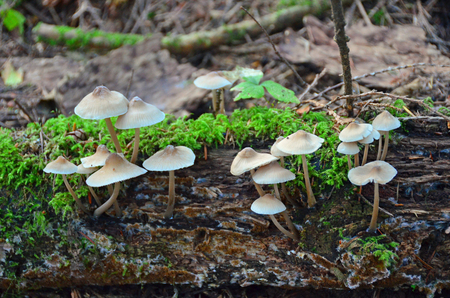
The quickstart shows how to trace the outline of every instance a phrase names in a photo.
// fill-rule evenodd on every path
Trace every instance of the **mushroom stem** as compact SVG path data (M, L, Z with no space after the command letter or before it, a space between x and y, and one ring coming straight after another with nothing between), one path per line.
M164 215L165 219L169 219L173 216L173 212L175 203L175 180L174 171L172 170L173 171L169 171L169 191L168 206L166 211Z
M97 195L92 187L88 185L88 188L91 194L94 198L98 206L101 206L102 204L100 199ZM89 174L87 174L86 176L88 179L89 175ZM84 182L85 182L85 179L81 176Z
M353 169L352 168L351 158L350 155L347 155L348 165L349 170Z
M220 95L220 106L218 114L225 114L225 98L224 96L225 90L226 89L223 88L219 89Z
M216 115L217 115L218 109L219 109L218 106L218 102L217 89L213 89L212 92L212 100L213 114Z
M257 183L252 179L255 187L258 192L258 193L260 196L261 197L265 195L265 193L260 185ZM253 176L255 172L255 171L253 168L251 171L250 169L251 176Z
M375 232L377 228L377 221L379 206L379 185L378 183L374 183L374 197L373 212L372 217L368 231L369 232Z
M308 168L306 157L306 155L304 154L302 154L302 163L305 179L305 183L307 192L308 202L308 207L310 208L314 206L316 204L316 200L313 193L310 182Z
M116 199L113 204L114 204L114 208L116 213L116 215L121 216L121 210L119 205ZM111 197L113 194L113 187L110 183L109 185L107 185L108 192Z
M377 160L380 160L381 156L382 148L382 137L381 135L378 141L379 143L378 142L378 147Z
M292 222L286 210L282 212L282 214L289 228L292 233L296 238L297 239L299 239L300 236L298 231ZM279 191L277 184L274 184L275 196L277 199L281 201L281 199Z
M389 138L389 131L385 131L384 134L384 142L385 142L384 144L383 153L381 157L381 160L384 161L387 155L388 150ZM381 140L381 137L380 138Z
M116 134L110 118L105 118L105 119L107 126L109 132L114 143L117 153L122 153L122 151Z
M63 180L66 187L71 194L73 198L76 202L77 204L83 212L90 215L90 213L84 206L77 196L68 182L68 181L65 174L62 174Z
M109 209L117 199L119 193L120 187L120 182L116 182L114 186L114 190L110 198L102 205L94 211L94 216L98 217L99 216ZM119 216L121 216L121 211L118 215L116 210L116 215Z
M355 167L358 167L359 165L359 153L358 153L354 155L355 165Z
M137 159L139 149L140 135L140 128L135 128L135 135L133 151L131 161L129 162L134 163L135 163Z
M368 155L369 144L365 144L363 159L361 165L362 166L366 164Z
M293 199L292 198L287 190L286 185L283 181L281 184L282 191L286 198L292 205L296 207L300 207L300 205ZM282 155L280 158L280 165L285 169L284 158Z
M282 233L291 238L294 240L298 241L299 239L300 238L296 238L295 235L294 235L281 226L279 222L278 222L274 216L275 215L269 215L269 216L274 224Z

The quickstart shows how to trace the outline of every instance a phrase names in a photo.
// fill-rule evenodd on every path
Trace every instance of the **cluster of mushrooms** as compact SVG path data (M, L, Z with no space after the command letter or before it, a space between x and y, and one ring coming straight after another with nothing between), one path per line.
M121 216L122 212L117 201L120 189L121 182L144 174L148 171L169 171L169 196L167 210L163 216L168 219L172 217L175 203L175 186L174 171L194 164L195 156L191 149L183 146L168 146L144 161L143 168L135 165L139 150L140 128L153 125L164 120L165 114L153 105L145 103L139 97L135 97L129 102L125 96L118 92L110 90L103 86L95 87L93 92L85 96L75 108L75 114L84 119L99 120L104 119L117 153L112 153L103 145L98 146L95 154L81 159L81 164L77 166L67 160L62 156L51 162L43 170L47 173L61 174L68 190L81 210L87 214L91 214L74 192L67 180L66 176L74 173L90 175L85 181L98 207L94 212L94 216L99 216L114 205L116 216ZM135 129L134 145L131 160L127 161L124 156L110 117L119 116L114 126L119 129ZM107 186L110 197L103 203L92 187Z
M279 137L271 148L271 154L259 153L248 147L239 152L233 161L231 167L231 173L237 176L249 171L260 198L253 202L250 209L255 213L269 216L276 227L287 236L295 240L299 240L299 233L286 211L286 207L283 203L277 183L282 183L282 191L287 199L292 205L297 206L297 202L291 198L284 185L285 182L295 179L295 174L284 168L284 156L301 155L307 195L307 202L309 209L315 205L316 201L310 184L306 154L311 154L321 147L323 139L305 131L300 130L285 138ZM354 122L350 124L340 133L339 137L342 142L338 147L337 152L348 155L348 163L349 169L348 178L353 184L361 186L374 181L374 204L371 222L368 232L376 232L379 203L379 184L386 184L396 176L397 170L384 160L387 154L389 139L389 131L400 127L400 122L388 112L384 111L374 119L372 124L361 124ZM368 147L375 139L379 139L379 149L376 161L367 163ZM280 212L283 216L290 231L284 229L274 216ZM260 184L274 184L274 195L265 193ZM360 167L359 163L359 151L358 142L365 145L363 159ZM351 155L354 155L354 168L352 168ZM382 135L384 135L384 146L382 146Z

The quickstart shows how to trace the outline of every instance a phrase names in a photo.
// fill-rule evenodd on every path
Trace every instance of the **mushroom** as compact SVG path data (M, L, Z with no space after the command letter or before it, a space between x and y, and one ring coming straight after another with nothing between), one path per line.
M387 111L383 111L382 113L377 116L374 120L372 124L375 129L380 132L381 135L384 135L384 144L383 153L380 159L381 151L381 136L379 142L379 149L377 157L378 160L382 160L384 161L387 155L389 139L389 131L393 130L397 128L401 125L399 120L393 116Z
M391 181L397 174L397 170L392 166L388 163L383 161L374 161L353 169L348 172L348 177L352 184L363 186L370 182L374 182L374 197L373 212L372 217L368 231L371 232L375 232L377 227L377 220L379 205L379 184L385 184Z
M117 199L120 188L120 182L129 179L139 176L147 172L146 170L129 162L121 155L116 153L111 153L106 160L104 167L93 174L85 181L89 186L98 187L109 185L114 183L114 191L110 198L103 204L94 211L94 216L99 216L111 207ZM116 216L121 216L121 212L119 208L119 213L116 212Z
M368 136L369 136L373 129L372 125L368 124L361 124L353 122L343 129L339 135L339 139L343 142L354 142L359 141ZM358 152L354 155L355 161L355 167L359 166L359 150L358 148Z
M223 99L219 105L219 97L225 87L232 85L234 81L226 77L221 71L217 72L215 71L199 77L194 80L194 84L199 88L205 89L212 90L213 100L212 99L213 112L215 115L220 114L225 114L224 105L224 101Z
M319 149L324 141L324 139L302 130L297 131L297 132L290 135L281 141L277 144L277 148L283 152L295 155L301 155L307 193L308 201L308 207L312 207L316 204L316 200L313 193L310 182L309 177L308 167L306 158L306 154L310 154L314 152Z
M159 151L146 160L144 161L143 165L147 170L152 171L169 171L169 191L168 206L164 216L166 219L170 219L173 215L173 213L175 202L175 180L174 171L180 169L188 167L193 165L195 160L195 155L191 149L187 147L183 146L179 146L175 147L169 144L164 150Z
M273 196L269 194L266 194L253 202L251 206L251 210L255 213L265 215L269 215L269 216L276 227L287 236L297 241L300 239L298 233L295 235L283 228L273 215L286 211L285 205L281 201L277 199ZM292 221L287 216L287 221L288 225L293 225Z
M119 116L114 126L119 129L135 129L135 135L133 151L131 161L131 163L135 163L137 159L139 149L140 135L140 128L153 125L160 122L164 120L165 116L163 112L153 105L147 103L138 97L134 97L129 103L128 111L124 114Z
M242 174L250 170L252 177L255 172L254 169L261 166L269 164L273 161L278 160L278 157L273 156L269 154L263 153L259 153L249 147L246 147L239 152L234 159L231 166L230 170L231 174L237 176ZM253 180L256 189L261 197L265 195L265 194L260 185Z
M85 96L74 109L75 114L84 119L100 120L104 119L107 125L108 130L114 143L117 153L122 153L122 151L110 118L121 115L126 113L128 109L128 100L121 93L114 91L110 91L106 86L99 86L94 89L94 91Z
M77 166L72 163L68 161L63 157L59 156L56 160L51 162L47 164L43 171L47 173L61 174L65 185L68 190L77 204L83 212L90 215L90 213L84 206L77 196L68 182L66 175L68 174L72 174L77 172Z
M277 183L281 183L295 179L295 174L288 170L280 166L279 162L273 161L267 165L261 166L253 175L253 179L256 183L261 184L274 184L275 196L276 198L281 201L281 199ZM292 233L297 237L299 237L299 232L292 223L286 210L285 209L282 213L288 226Z
M351 159L350 157L351 155L355 155L356 156L359 152L360 151L358 146L357 143L358 142L342 142L338 145L337 152L347 155L348 162L348 166L349 170L352 169Z
M369 144L371 144L374 140L374 139L378 140L380 137L380 133L375 129L373 129L370 135L359 141L358 142L365 145L363 159L361 164L362 166L366 164L368 155Z
M77 172L75 172L81 175L84 174L87 176L88 179L90 173L91 174L97 170L98 170L98 167L94 167L88 168L84 167L83 164L81 164L77 166ZM91 194L94 198L98 206L101 206L102 204L100 199L97 195L92 187L88 185L88 188Z

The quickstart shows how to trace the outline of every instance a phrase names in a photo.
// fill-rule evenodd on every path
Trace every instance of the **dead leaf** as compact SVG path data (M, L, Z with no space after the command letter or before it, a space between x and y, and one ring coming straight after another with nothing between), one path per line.
M3 68L1 72L1 76L6 86L16 86L19 84L23 82L23 71L20 67L18 70L15 70L10 60L8 60L4 63Z
M296 110L297 114L301 115L300 116L309 112L310 110L310 105L308 104L304 104L306 105L302 105L299 109Z

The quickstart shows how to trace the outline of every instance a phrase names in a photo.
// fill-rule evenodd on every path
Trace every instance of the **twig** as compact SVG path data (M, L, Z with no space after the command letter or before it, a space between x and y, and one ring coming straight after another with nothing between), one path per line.
M413 254L426 268L430 270L434 269L433 267L429 265L418 256L419 255Z
M247 9L241 6L240 8L246 12L257 24L262 30L266 36L268 40L271 44L275 52L280 59L282 61L290 68L297 78L302 86L304 86L306 83L301 77L298 73L284 57L280 54L267 31L265 29L253 16Z
M379 210L391 217L393 217L395 216L391 213L380 207L379 206ZM363 199L366 203L373 207L373 204L368 201L362 194L358 194L359 197Z
M305 91L300 95L298 99L300 102L301 103L303 99L308 93L310 90L316 86L320 78L322 78L326 73L327 69L325 68L324 68L321 73L316 75L314 81L306 87Z
M14 100L15 102L18 106L20 110L26 114L29 119L27 119L31 122L35 122L34 118L32 117L22 105L18 99L19 98L15 98Z
M78 231L78 232L93 244L94 244L95 247L96 245L96 244L92 239L82 232L80 231Z
M364 21L368 27L373 27L373 25L370 20L364 7L360 0L355 0L356 4L364 20Z

